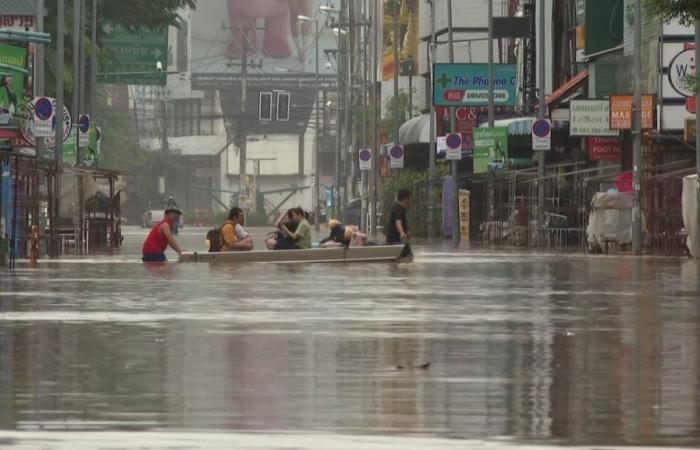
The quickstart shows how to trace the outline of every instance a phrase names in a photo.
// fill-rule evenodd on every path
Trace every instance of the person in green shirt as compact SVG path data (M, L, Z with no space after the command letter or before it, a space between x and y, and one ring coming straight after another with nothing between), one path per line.
M279 228L281 233L295 242L291 249L307 249L311 248L311 227L306 218L304 210L300 207L290 209L289 213L290 217L297 225L295 232L291 232L285 225L284 223L280 223Z

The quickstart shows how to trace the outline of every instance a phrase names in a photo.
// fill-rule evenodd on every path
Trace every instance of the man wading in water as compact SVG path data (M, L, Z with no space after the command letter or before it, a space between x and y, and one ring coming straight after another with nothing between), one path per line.
M179 254L184 252L174 237L173 231L174 223L179 221L182 211L176 206L168 206L165 211L165 216L163 220L155 225L143 243L143 262L166 262L165 250L169 246Z

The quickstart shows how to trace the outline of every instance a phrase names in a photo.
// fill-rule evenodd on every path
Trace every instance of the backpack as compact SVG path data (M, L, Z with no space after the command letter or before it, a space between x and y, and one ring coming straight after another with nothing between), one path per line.
M206 238L208 245L208 251L213 253L221 251L222 244L221 229L222 228L217 227L210 229L207 233Z

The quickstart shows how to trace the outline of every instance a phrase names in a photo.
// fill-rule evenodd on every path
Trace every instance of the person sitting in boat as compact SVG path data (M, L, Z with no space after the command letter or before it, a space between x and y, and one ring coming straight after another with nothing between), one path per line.
M274 249L307 249L311 248L311 226L307 220L305 211L300 207L290 209L289 216L294 223L296 223L296 230L292 232L284 223L280 223L279 228L280 233L291 240L291 245L287 248L279 248L279 241Z
M142 258L143 262L166 262L165 250L169 246L179 254L183 253L183 250L175 239L173 232L173 224L180 219L182 212L177 206L166 207L164 214L164 219L155 225L143 243L142 252Z
M296 231L297 224L291 220L291 209L282 214L275 223L276 232L271 233L269 237L266 241L266 245L269 250L289 249L295 242L280 231L280 226L283 222L287 228L292 232Z
M322 248L327 248L339 246L349 247L355 234L351 227L347 226L338 220L333 219L328 222L328 227L330 231L330 236L322 240L320 244Z
M234 251L249 251L253 249L253 242L252 238L243 227L245 223L245 215L241 208L237 207L233 207L230 212L227 220L221 228L221 252Z

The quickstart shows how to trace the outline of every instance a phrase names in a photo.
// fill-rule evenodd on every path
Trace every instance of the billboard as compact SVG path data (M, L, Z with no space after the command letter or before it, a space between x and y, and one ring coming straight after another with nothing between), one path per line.
M385 0L383 12L383 35L382 66L382 81L388 81L394 78L394 48L395 42L398 47L399 59L399 76L418 75L418 31L419 7L418 0ZM394 40L394 13L398 10L399 33L398 39Z
M508 131L507 127L495 127L493 128L478 128L474 129L474 173L485 173L499 171L508 169L510 160L508 146Z
M433 94L435 105L442 106L488 106L489 90L488 64L434 64ZM494 102L496 106L515 106L517 102L517 66L512 64L494 64Z
M325 52L337 50L337 40L331 25L333 16L319 12L319 6L330 6L337 9L340 5L340 0L299 0L291 1L269 0L209 0L199 3L192 13L191 44L191 70L193 74L228 74L241 71L242 56L246 53L250 66L248 72L252 75L261 73L268 74L278 73L315 72L315 54L316 46L315 25L297 20L300 15L314 18L319 21L319 63L321 73L334 73L337 63L335 54Z
M25 86L25 76L27 60L27 49L23 48L0 44L0 125L7 125L13 119L17 119L24 109L25 103L25 98L24 94Z

